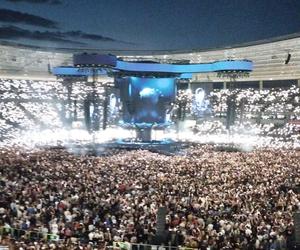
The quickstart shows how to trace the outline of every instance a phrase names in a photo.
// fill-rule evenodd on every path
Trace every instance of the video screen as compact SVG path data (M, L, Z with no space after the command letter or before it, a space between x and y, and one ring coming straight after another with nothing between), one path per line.
M123 120L125 123L138 124L147 124L150 126L155 123L160 124L165 123L166 111L170 104L175 98L175 78L152 78L130 77L125 78L121 78L116 81L117 88L120 88L120 94L121 100L123 104Z

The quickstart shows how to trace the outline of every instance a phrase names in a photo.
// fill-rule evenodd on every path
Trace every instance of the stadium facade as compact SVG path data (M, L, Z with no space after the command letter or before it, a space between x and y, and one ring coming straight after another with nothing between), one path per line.
M270 81L274 81L275 85L285 84L282 80L292 80L299 85L300 73L300 34L275 39L260 41L254 43L242 44L230 47L203 51L199 50L189 51L135 51L101 51L97 53L106 53L110 52L118 56L122 56L124 60L147 60L164 62L173 61L187 61L191 63L207 63L222 60L240 60L247 59L253 61L254 65L254 69L249 78L238 79L238 81L248 82L253 85L253 81L261 85L264 80L268 85ZM72 57L74 53L84 51L61 51L50 49L44 51L33 48L26 48L0 45L0 77L5 78L34 79L56 79L50 72L51 68L58 66L67 66L72 64ZM225 82L230 79L219 79L215 73L209 73L205 74L194 74L191 82ZM102 79L104 81L109 79Z

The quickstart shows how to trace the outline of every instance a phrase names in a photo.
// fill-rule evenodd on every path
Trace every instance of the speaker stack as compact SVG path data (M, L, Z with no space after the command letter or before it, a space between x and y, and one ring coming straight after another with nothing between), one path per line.
M294 219L295 235L295 241L296 249L300 249L300 211L299 211L294 214Z

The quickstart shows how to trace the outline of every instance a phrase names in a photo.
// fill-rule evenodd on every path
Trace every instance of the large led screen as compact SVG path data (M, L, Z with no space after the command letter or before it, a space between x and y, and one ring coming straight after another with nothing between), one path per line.
M143 126L151 126L156 123L156 124L160 124L165 123L166 111L170 103L174 100L175 96L175 79L171 78L153 78L131 77L125 77L117 80L117 85L120 89L121 100L123 104L123 120L125 123L138 124L143 124Z

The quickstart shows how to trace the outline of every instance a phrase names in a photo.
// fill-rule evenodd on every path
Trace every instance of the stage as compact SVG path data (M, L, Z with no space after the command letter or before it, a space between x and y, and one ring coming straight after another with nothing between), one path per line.
M101 156L112 155L119 151L141 150L145 150L156 153L167 155L180 155L184 154L184 150L191 146L190 142L175 141L169 140L157 141L153 140L149 142L140 142L132 140L116 140L111 142L101 143L73 144L69 144L66 148L72 153L76 155L82 155Z

